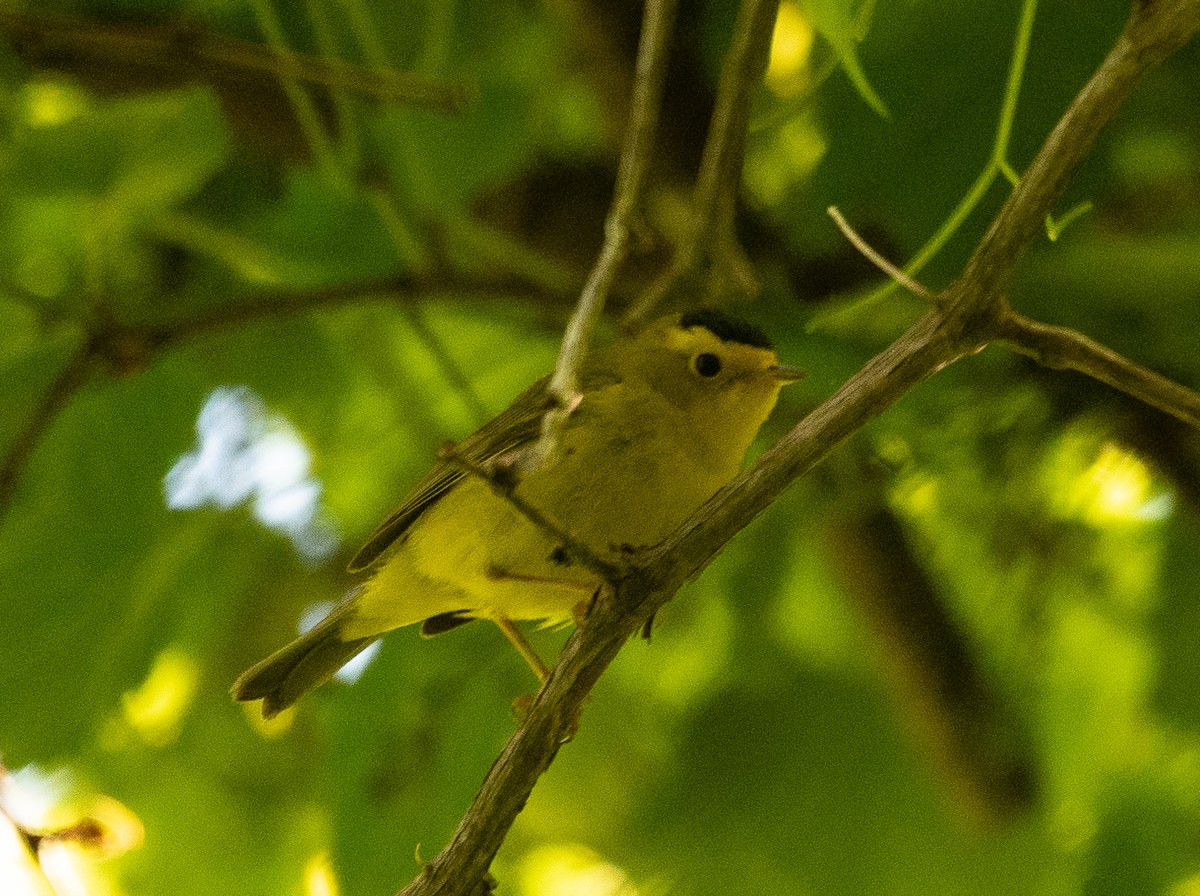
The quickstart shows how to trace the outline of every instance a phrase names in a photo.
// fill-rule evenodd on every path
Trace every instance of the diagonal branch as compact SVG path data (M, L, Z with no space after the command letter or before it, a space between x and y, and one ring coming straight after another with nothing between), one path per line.
M563 424L578 403L579 375L588 347L592 331L599 320L610 290L620 268L629 253L635 220L639 213L653 151L667 68L668 51L678 0L648 0L645 6L629 123L621 156L613 200L605 225L605 239L599 256L582 290L579 301L564 334L562 347L548 389L558 405L544 417L541 440L530 456L535 465L555 456Z
M0 521L2 521L14 498L20 478L34 452L61 412L75 395L90 379L96 366L90 346L84 344L68 361L44 393L23 428L19 430L0 461Z
M882 272L888 276L893 283L902 286L912 294L927 301L933 298L932 292L900 268L889 261L856 232L836 206L828 206L827 212L842 233L863 256Z
M563 528L546 514L515 491L516 481L512 475L516 461L503 456L481 464L472 460L453 446L449 446L439 454L468 474L482 480L498 495L506 500L532 524L557 541L572 559L607 582L617 582L625 572L622 568L603 558L573 534Z
M573 633L550 676L489 773L450 843L403 892L403 896L483 893L488 887L488 867L537 781L576 726L585 696L628 638L691 577L795 479L813 468L840 442L883 411L922 380L1000 337L1032 351L1035 337L1059 350L1055 358L1076 357L1064 351L1060 331L1013 316L1002 294L1017 260L1040 231L1041 223L1103 126L1131 93L1143 74L1187 41L1200 27L1200 0L1146 0L1138 5L1110 54L1072 104L978 246L962 275L906 333L873 359L659 546L637 557L626 575L599 595L585 623ZM1129 385L1129 368L1086 340L1071 338L1072 350L1087 354L1093 375L1107 366L1119 388ZM1193 407L1200 397L1161 386L1162 403Z
M1150 370L1073 329L1041 322L1013 313L1000 323L997 337L1009 343L1016 351L1031 356L1041 364L1054 369L1068 369L1083 373L1132 396L1195 427L1200 427L1200 397L1197 393Z

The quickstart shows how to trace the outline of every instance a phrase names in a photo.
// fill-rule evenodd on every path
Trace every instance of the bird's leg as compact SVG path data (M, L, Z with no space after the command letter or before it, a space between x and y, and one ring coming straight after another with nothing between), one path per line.
M516 625L508 617L501 615L497 615L491 618L518 652L538 678L540 684L544 685L550 674L548 668Z

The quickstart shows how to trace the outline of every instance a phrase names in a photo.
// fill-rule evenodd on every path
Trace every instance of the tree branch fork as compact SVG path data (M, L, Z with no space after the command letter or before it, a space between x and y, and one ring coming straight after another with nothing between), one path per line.
M699 573L727 543L793 481L816 466L831 450L922 380L997 341L1050 367L1072 369L1104 382L1186 422L1200 427L1200 395L1122 356L1073 329L1034 321L1014 311L1005 292L1019 258L1036 238L1078 164L1090 152L1098 134L1133 91L1143 74L1188 42L1200 28L1200 0L1135 0L1130 18L1111 51L1060 120L955 281L933 297L929 308L903 335L872 359L660 545L635 555L601 591L584 623L571 635L556 664L489 773L449 844L402 892L401 896L472 894L490 892L488 868L536 782L574 731L585 699L597 679L623 646L686 581Z

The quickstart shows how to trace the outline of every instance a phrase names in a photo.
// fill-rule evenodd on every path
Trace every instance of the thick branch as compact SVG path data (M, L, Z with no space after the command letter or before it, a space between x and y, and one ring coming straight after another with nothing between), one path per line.
M637 558L632 571L600 596L585 624L571 636L557 665L494 766L447 848L403 892L405 896L478 893L493 857L541 773L549 766L561 744L572 736L585 696L623 644L685 581L703 569L723 546L796 478L810 470L839 443L892 404L916 384L966 354L980 350L993 338L1009 339L1027 348L1037 339L1064 355L1060 331L1013 317L1002 295L1019 257L1037 235L1048 211L1101 130L1147 69L1184 44L1200 26L1200 0L1165 0L1139 4L1112 52L1063 117L973 255L965 271L939 302L898 340L874 358L731 484L720 491L661 545ZM1079 358L1119 380L1128 363L1076 335L1065 357ZM1166 401L1195 401L1159 384Z
M641 603L648 584L639 578L626 578L618 595L604 590L588 618L588 624L576 630L518 727L489 771L468 813L464 817L448 846L401 892L401 896L466 896L477 892L495 855L541 774L550 766L560 746L573 736L584 701L602 672L606 669L628 638L641 624L639 615L628 607Z
M1097 136L1130 96L1143 75L1189 41L1200 28L1200 4L1195 0L1135 0L1133 13L1111 51L1063 115L976 248L957 283L951 289L954 300L982 306L999 302L1021 254L1031 245L1080 162L1091 152Z

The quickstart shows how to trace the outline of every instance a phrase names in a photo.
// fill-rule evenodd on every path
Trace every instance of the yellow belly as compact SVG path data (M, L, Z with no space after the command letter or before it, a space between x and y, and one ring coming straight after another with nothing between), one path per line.
M342 638L368 637L445 613L541 621L550 625L570 621L574 607L589 599L601 582L593 573L568 561L558 543L480 479L467 477L423 513L364 586L355 613L344 625ZM560 461L550 468L528 474L521 481L517 493L574 538L587 544L596 553L610 556L659 543L735 472L739 458L720 459L678 451L678 439L670 438L670 407L636 416L642 423L637 431L610 425L599 428L607 437L581 439L579 427L566 431ZM591 413L605 413L602 396L592 396Z
M479 480L465 480L418 518L404 542L388 557L363 588L354 617L346 622L342 637L353 638L375 635L444 613L459 612L474 616L543 621L551 625L569 621L574 607L591 596L600 582L594 575L566 561L555 542Z

